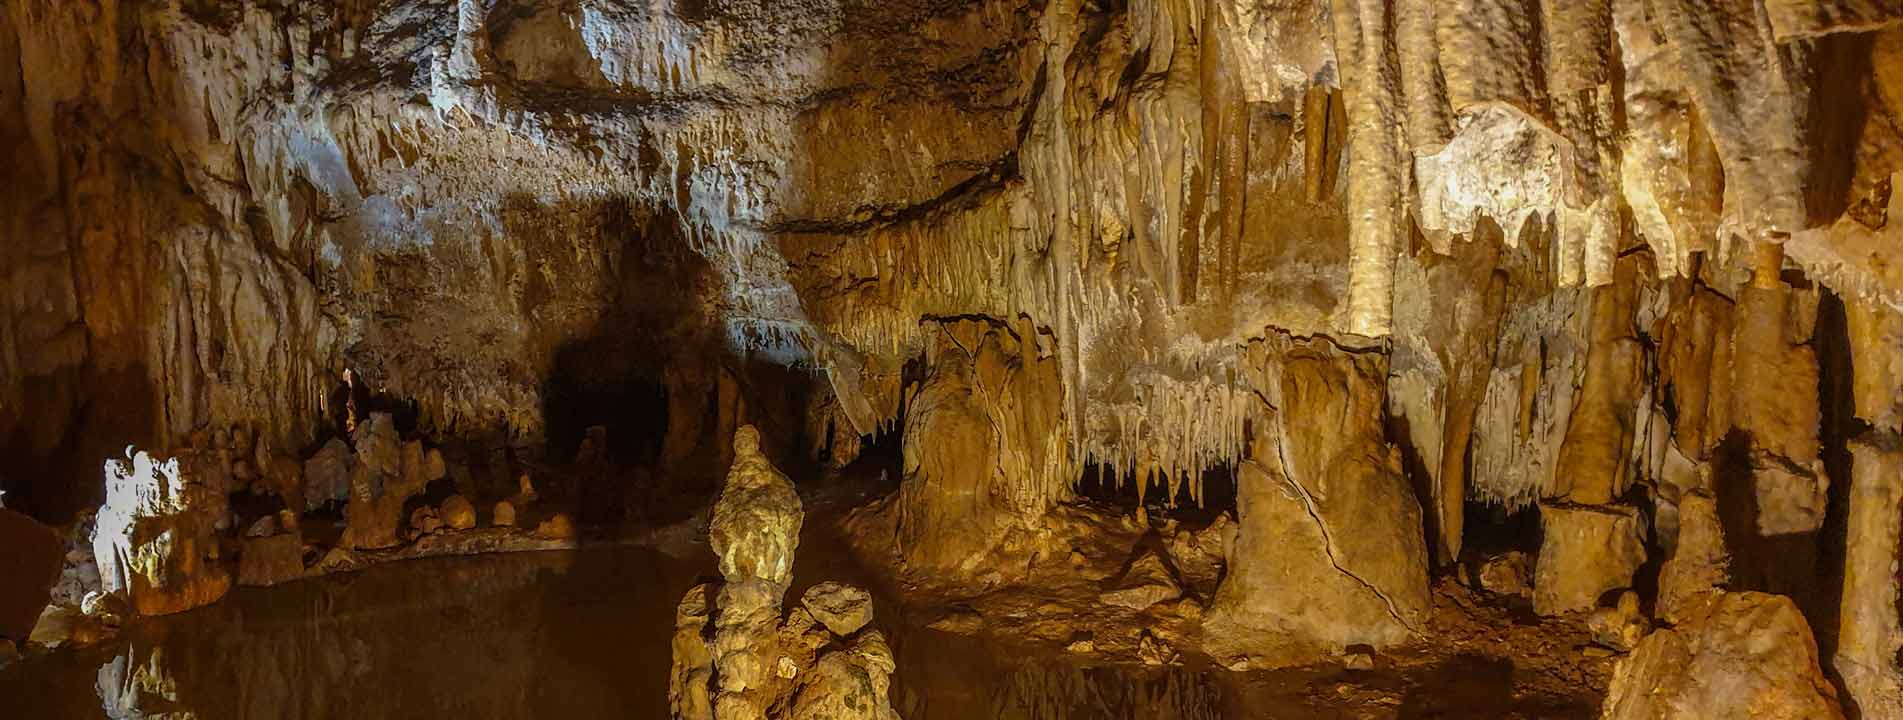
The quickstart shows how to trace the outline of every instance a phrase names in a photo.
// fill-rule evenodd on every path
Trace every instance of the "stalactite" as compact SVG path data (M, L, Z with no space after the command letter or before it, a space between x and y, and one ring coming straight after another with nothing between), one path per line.
M1356 180L1347 187L1347 203L1351 209L1349 237L1351 264L1344 325L1348 332L1369 336L1386 336L1391 323L1393 268L1402 230L1401 209L1404 165L1395 128L1399 126L1392 42L1387 29L1391 21L1386 4L1371 0L1334 0L1332 4L1336 49L1342 71L1344 104L1349 123L1347 131L1348 153L1347 173Z

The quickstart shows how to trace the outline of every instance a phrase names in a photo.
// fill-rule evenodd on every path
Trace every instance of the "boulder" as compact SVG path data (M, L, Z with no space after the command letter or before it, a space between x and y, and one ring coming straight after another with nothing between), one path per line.
M453 495L443 502L438 514L444 526L456 530L466 530L474 528L476 524L475 510L472 504L462 495Z
M873 629L860 636L846 649L825 654L805 677L786 716L791 720L899 720L889 700L890 676L896 666L889 648L879 632Z
M256 538L270 536L279 533L279 524L277 515L266 515L259 518L246 528L242 536L248 538Z
M302 492L303 510L315 510L330 502L348 501L350 494L350 482L353 459L349 446L340 439L332 438L315 454L304 462L302 472Z
M514 527L516 523L516 510L514 505L508 500L497 501L492 513L492 527Z
M1615 669L1601 716L1606 720L1689 720L1711 718L1763 720L1826 720L1843 717L1833 687L1822 674L1812 633L1792 600L1781 596L1753 592L1713 594L1697 608L1688 610L1681 624L1649 634Z
M1557 503L1541 505L1543 540L1536 567L1533 597L1535 610L1544 616L1594 609L1606 592L1631 586L1634 574L1646 559L1643 520L1636 508L1625 506L1593 506Z
M873 610L871 595L863 589L835 581L825 581L810 588L802 597L802 604L813 617L835 635L842 637L850 636L871 622Z
M1162 602L1180 597L1182 591L1171 572L1154 552L1145 552L1115 584L1113 589L1100 594L1099 599L1106 604L1140 611Z
M240 545L239 558L238 584L246 586L271 586L303 577L305 572L304 559L304 546L301 536L294 532L263 537L246 538Z
M65 555L65 545L58 533L23 514L0 508L0 638L23 642L30 637L35 624L51 599L54 587L61 579Z
M558 540L572 539L576 537L576 530L570 517L564 513L557 513L538 524L534 532L537 537L545 539Z
M1169 535L1168 549L1170 558L1180 573L1184 584L1206 595L1213 592L1221 576L1228 547L1233 544L1237 530L1235 520L1226 512L1218 515L1208 526L1198 530L1179 529Z
M1638 595L1631 591L1625 591L1614 606L1596 609L1588 618L1588 627L1596 643L1622 652L1632 651L1651 629L1651 623L1640 611Z
M1472 572L1471 585L1496 595L1525 598L1532 594L1532 577L1529 560L1524 552L1510 551L1484 559Z
M418 537L434 533L445 525L440 518L436 509L429 506L421 506L412 511L409 521L409 526L413 534Z

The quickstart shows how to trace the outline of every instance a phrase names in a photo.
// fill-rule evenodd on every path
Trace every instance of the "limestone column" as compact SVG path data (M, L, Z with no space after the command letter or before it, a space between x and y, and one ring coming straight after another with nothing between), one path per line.
M1903 425L1903 347L1903 313L1852 300L1846 303L1855 384L1853 393L1857 416L1872 426L1851 443L1852 460L1843 591L1838 644L1834 664L1853 703L1865 718L1903 717L1903 671L1897 664L1898 650L1903 647L1903 621L1897 608L1899 547L1903 542L1903 445L1898 434Z

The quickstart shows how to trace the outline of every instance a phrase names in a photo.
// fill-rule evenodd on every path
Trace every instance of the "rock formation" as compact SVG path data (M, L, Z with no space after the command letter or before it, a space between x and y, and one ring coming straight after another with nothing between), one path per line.
M407 518L403 512L407 502L424 489L427 484L444 476L446 469L441 453L434 449L426 450L420 441L400 442L391 415L376 412L359 425L353 439L357 449L349 471L350 492L346 513L348 520L342 545L354 549L373 549L391 547L399 543L398 532Z
M92 546L105 592L123 594L134 611L141 615L159 615L180 612L219 600L229 590L231 578L219 561L219 547L214 533L227 517L226 487L208 482L218 476L200 451L188 451L180 457L160 460L141 450L122 460L107 460L104 469L107 502L98 513Z
M11 173L0 206L0 487L12 507L57 526L98 505L102 580L141 613L174 612L221 596L231 568L260 582L401 555L427 526L568 547L592 537L598 496L686 516L715 493L713 468L766 466L758 448L798 447L845 478L899 453L875 538L906 583L1000 591L1073 553L1085 472L1132 516L1156 561L1091 578L1090 601L1139 614L1207 605L1208 649L1161 631L1141 636L1151 662L1207 651L1230 664L1291 664L1422 643L1433 575L1500 557L1489 518L1525 512L1534 608L1564 624L1659 575L1649 620L1682 628L1719 591L1787 594L1817 630L1850 702L1879 717L1898 702L1899 419L1903 137L1903 9L1879 0L972 0L495 0L491 1L13 0L0 13L0 153ZM717 626L778 627L798 532L798 499L783 480L723 491L713 539L728 581L697 611ZM1233 518L1229 542L1176 543L1147 519L1185 504ZM319 548L286 527L227 528L281 508L325 519L344 511L342 548ZM447 498L445 448L467 454L453 507ZM881 643L855 640L857 663L876 668ZM586 480L547 468L579 455ZM172 451L120 461L129 445Z
M1612 683L1603 717L1612 720L1725 717L1750 718L1842 718L1835 691L1822 674L1815 642L1801 615L1787 598L1757 593L1723 593L1690 615L1675 628L1658 630L1639 643L1631 656L1621 661Z
M1382 440L1380 380L1386 372L1379 354L1347 351L1327 341L1280 338L1258 349L1261 416L1237 481L1239 528L1207 624L1218 656L1263 658L1270 664L1311 661L1359 643L1388 648L1410 640L1420 627L1428 607L1426 561L1419 507L1409 495L1394 449ZM1297 434L1288 428L1296 421L1326 430Z
M888 697L888 678L894 668L892 654L878 630L870 628L873 604L866 591L832 582L816 585L804 594L800 607L781 613L803 518L801 503L789 480L761 455L757 430L745 425L734 434L734 462L715 505L709 532L724 581L695 587L684 597L676 617L669 696L673 717L691 719L792 718L802 720L829 718L896 718Z

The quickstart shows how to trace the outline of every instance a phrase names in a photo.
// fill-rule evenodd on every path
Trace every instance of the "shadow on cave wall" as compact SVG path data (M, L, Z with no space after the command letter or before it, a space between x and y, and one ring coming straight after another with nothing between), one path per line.
M52 525L62 525L103 501L102 464L105 459L123 457L127 446L151 447L157 422L155 410L161 402L142 364L110 371L99 368L89 359L85 366L29 381L22 408L40 414L23 416L10 432L0 432L0 484L5 506ZM45 413L66 410L66 417L48 417Z
M609 253L606 306L591 327L558 343L543 384L544 463L569 466L582 524L610 524L627 521L656 525L684 518L710 501L727 467L732 428L745 423L760 425L769 455L791 474L804 444L800 412L814 379L808 372L755 358L731 346L718 307L725 290L721 275L689 243L681 219L673 210L637 208L620 199L600 206L604 250Z
M1813 532L1766 537L1759 534L1756 523L1759 509L1754 487L1751 453L1752 441L1747 431L1732 429L1712 453L1713 483L1727 551L1731 558L1731 589L1770 592L1791 597L1810 625L1822 658L1832 658L1836 649L1843 577L1842 561L1847 541L1849 488L1852 478L1847 440L1858 432L1851 395L1853 372L1849 355L1849 339L1843 303L1833 292L1822 291L1813 341L1818 362L1821 456L1828 481L1827 509L1821 528Z

